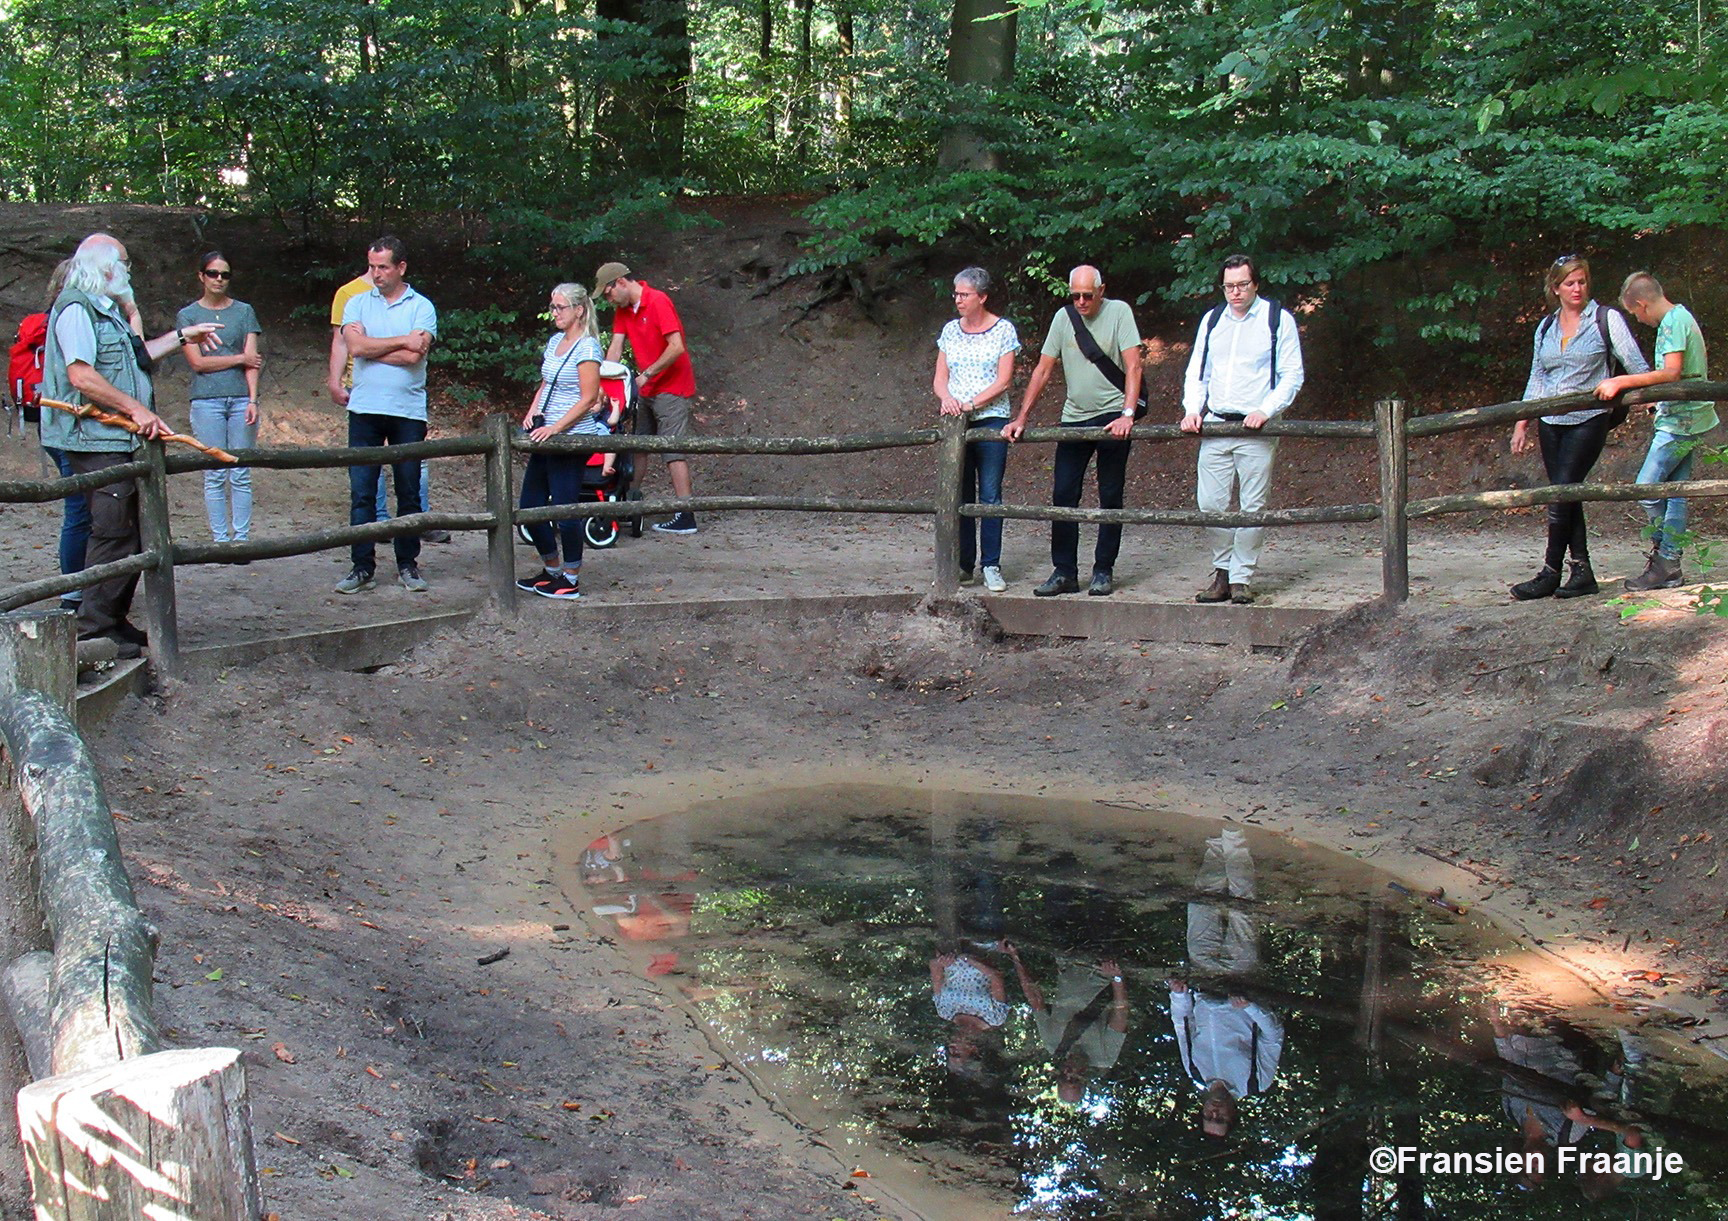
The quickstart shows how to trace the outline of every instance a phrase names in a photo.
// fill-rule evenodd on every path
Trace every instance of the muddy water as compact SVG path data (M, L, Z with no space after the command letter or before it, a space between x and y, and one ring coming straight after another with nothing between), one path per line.
M1139 1217L1719 1217L1728 1212L1728 1089L1721 1058L1689 1042L1674 1015L1625 1002L1604 1006L1574 978L1478 919L1397 889L1362 863L1244 825L1078 803L854 785L713 801L630 824L571 852L570 889L597 928L680 1000L766 1094L867 1174L856 1185L930 1216Z

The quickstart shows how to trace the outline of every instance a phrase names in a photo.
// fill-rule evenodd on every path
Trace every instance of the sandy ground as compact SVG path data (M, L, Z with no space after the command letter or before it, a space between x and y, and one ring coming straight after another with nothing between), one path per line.
M94 737L141 901L163 930L158 996L176 1043L245 1047L269 1207L285 1218L765 1217L909 1215L752 1091L683 1013L585 924L555 884L554 857L644 810L793 775L905 776L980 791L1053 792L1251 820L1369 857L1523 927L1627 1004L1715 1004L1728 954L1716 893L1725 661L1720 631L1674 595L1626 624L1600 599L1513 607L1503 590L1533 570L1540 527L1533 513L1417 531L1409 607L1355 612L1284 657L1169 644L1004 639L967 599L902 615L704 616L706 600L924 591L931 580L928 526L901 520L724 514L687 539L651 535L590 556L579 605L530 601L511 622L490 612L375 674L326 671L292 656L128 702ZM788 335L789 305L728 278L792 247L773 226L736 226L701 240L682 288L711 379L703 425L717 432L855 431L928 419L929 317L888 332L832 311ZM483 542L461 537L424 555L431 594L334 595L347 558L330 554L180 572L181 633L194 646L483 605ZM1379 589L1379 557L1371 529L1279 533L1259 583L1269 605L1350 608ZM915 494L929 485L924 455L873 463L703 463L697 490ZM320 397L320 334L270 348L264 444L328 443L341 419ZM1130 530L1117 572L1124 600L1186 600L1208 572L1195 531ZM259 536L332 525L346 516L341 475L258 472ZM1291 446L1281 504L1358 499L1373 477L1371 454L1343 462ZM0 577L13 581L53 571L54 506L5 506ZM1498 443L1483 438L1419 466L1417 490L1512 483ZM1191 468L1175 450L1137 465L1130 504L1187 504ZM1641 549L1628 509L1600 509L1593 518L1603 576L1633 572ZM1048 571L1044 530L1010 523L1005 568L1018 598ZM478 468L436 470L437 508L477 506ZM1042 500L1048 457L1015 454L1009 498ZM175 484L176 535L205 537L196 480ZM13 478L37 469L34 448L17 437L0 443L0 471ZM692 608L630 631L615 612L657 602ZM1627 967L1665 969L1673 985L1625 984ZM68 232L117 222L95 214L56 220ZM169 377L161 393L171 419L185 398ZM1607 463L1623 470L1639 447L1621 443ZM21 1212L19 1184L5 1183L8 1216Z

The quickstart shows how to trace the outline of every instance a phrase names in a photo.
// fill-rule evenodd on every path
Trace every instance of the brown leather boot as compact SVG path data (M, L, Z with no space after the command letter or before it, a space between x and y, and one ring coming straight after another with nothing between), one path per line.
M1195 594L1195 601L1199 603L1221 603L1229 600L1231 593L1227 570L1216 567L1210 584Z

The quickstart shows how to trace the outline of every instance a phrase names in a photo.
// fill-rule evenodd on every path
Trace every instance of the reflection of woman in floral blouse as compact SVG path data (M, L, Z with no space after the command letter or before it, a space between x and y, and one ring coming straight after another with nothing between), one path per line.
M1003 1027L1009 1014L1003 976L993 967L966 954L944 953L932 958L930 966L936 1014L953 1025L947 1049L949 1071L964 1073L966 1067L978 1054L980 1036Z
M953 296L958 317L945 325L936 343L939 349L933 386L941 415L965 415L970 427L1000 430L1012 413L1007 393L1012 376L1014 353L1022 347L1014 325L986 308L991 279L982 268L968 267L955 276ZM975 560L981 560L984 585L993 593L1007 589L1001 571L1002 518L962 518L959 563L964 579L970 579ZM1000 504L1008 445L1004 440L975 442L967 446L962 481L962 503Z

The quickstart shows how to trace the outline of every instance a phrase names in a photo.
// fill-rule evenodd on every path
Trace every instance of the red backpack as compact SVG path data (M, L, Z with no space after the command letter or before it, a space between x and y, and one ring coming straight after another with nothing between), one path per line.
M45 311L26 315L21 323L10 353L8 387L15 404L21 409L25 419L32 423L38 422L40 415L39 403L49 316Z

